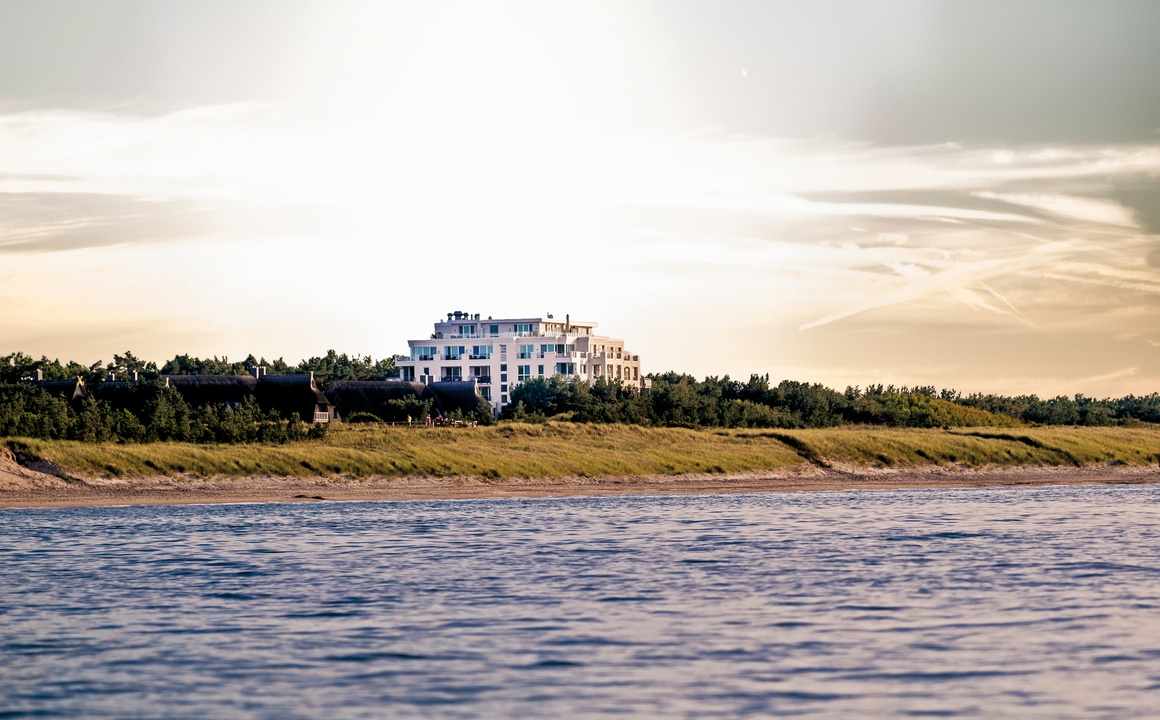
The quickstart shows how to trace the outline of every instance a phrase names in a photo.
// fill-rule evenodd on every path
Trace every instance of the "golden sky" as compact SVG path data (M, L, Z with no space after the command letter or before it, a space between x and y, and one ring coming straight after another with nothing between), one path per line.
M1160 45L1150 36L1160 19L1156 3L986 2L684 2L546 3L45 2L0 2L0 350L92 362L127 350L159 361L180 354L301 358L331 349L380 357L402 351L449 310L518 317L547 312L594 320L643 356L644 369L746 377L752 373L831 384L929 384L969 391L1107 396L1160 391Z

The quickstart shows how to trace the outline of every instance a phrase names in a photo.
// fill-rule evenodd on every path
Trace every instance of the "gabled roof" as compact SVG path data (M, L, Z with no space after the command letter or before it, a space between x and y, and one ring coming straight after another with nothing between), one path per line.
M378 414L382 405L389 400L399 400L408 397L422 397L425 389L424 383L393 380L384 381L337 381L331 384L328 395L341 416L349 416L356 412L364 412Z
M160 378L179 392L188 404L195 407L209 404L226 403L241 403L248 395L253 395L258 380L251 376L228 375L224 376L206 375L164 375Z
M42 389L54 395L62 396L67 400L73 400L85 397L87 393L83 381L79 378L64 380L36 380L26 381L28 385Z
M328 413L332 404L325 394L315 384L312 373L285 375L265 375L258 378L254 393L259 404L264 411L277 410L283 417L295 412L306 422L313 423L316 406L322 406Z
M434 398L436 407L444 413L449 413L459 409L465 412L472 412L480 409L490 411L490 405L487 400L480 395L475 381L443 381L427 385L425 396Z

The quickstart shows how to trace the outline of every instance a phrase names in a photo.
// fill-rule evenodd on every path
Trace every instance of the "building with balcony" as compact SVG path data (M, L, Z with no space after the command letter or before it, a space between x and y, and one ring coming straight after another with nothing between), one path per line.
M568 380L581 380L592 383L603 377L645 390L652 384L641 373L640 357L626 350L624 341L596 334L597 323L590 321L557 320L553 316L525 318L484 318L478 313L453 312L434 324L434 331L428 339L408 340L409 354L397 362L401 380L428 384L446 382L474 382L495 413L508 403L514 386L531 379L559 375Z

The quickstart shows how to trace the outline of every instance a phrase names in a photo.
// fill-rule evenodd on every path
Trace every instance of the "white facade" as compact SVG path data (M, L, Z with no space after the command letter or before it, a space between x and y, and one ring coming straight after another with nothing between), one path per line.
M449 312L446 321L435 322L432 338L408 341L410 357L396 361L401 379L428 383L444 381L475 381L481 394L490 402L494 413L506 405L515 386L528 379L560 375L569 381L578 378L591 383L602 377L619 380L625 385L645 388L652 384L641 373L639 356L626 352L624 341L595 334L596 322L559 320L551 316L526 318L481 318L480 314Z

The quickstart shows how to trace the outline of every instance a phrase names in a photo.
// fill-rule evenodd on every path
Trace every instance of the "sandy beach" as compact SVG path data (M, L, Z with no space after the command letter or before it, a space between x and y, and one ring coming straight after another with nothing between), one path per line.
M540 477L492 479L474 476L347 479L342 477L226 477L205 479L164 476L125 478L60 477L16 464L10 455L0 459L0 508L230 503L249 502L292 502L566 496L867 490L1160 483L1160 468L1134 466L1075 467L1029 466L975 470L936 466L902 469L877 469L837 464L830 468L803 466L764 471L707 474Z

